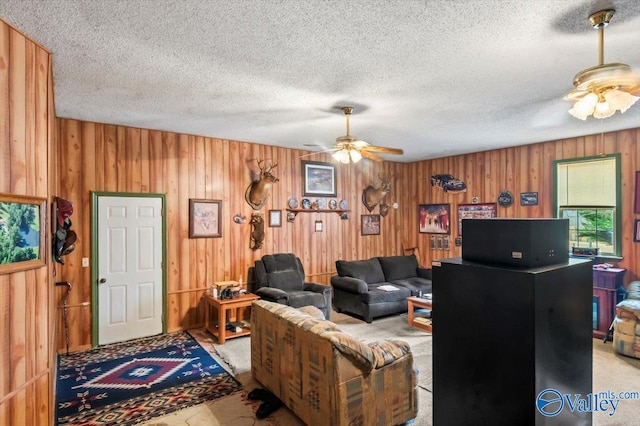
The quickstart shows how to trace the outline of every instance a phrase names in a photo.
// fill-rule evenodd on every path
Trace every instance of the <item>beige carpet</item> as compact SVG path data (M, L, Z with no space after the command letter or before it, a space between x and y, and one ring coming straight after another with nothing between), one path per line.
M250 338L246 337L229 340L223 345L218 345L209 334L201 330L190 330L196 339L211 349L219 360L226 364L244 386L244 391L225 398L149 422L144 426L203 425L242 426L249 425L290 426L303 425L298 418L285 408L280 409L269 418L264 420L256 420L254 415L259 403L247 400L247 393L260 385L251 378L250 367ZM344 331L368 342L383 338L406 340L411 345L414 356L414 363L419 371L418 384L419 412L413 425L420 426L432 425L431 360L431 334L406 325L406 314L374 320L371 325L349 316L333 312L331 318ZM601 340L593 339L593 392L614 391L640 392L640 360L619 355L613 351L611 342L604 344ZM593 417L593 425L613 425L626 426L639 424L637 420L640 412L640 400L626 400L620 402L616 414L611 417L605 413L595 413Z

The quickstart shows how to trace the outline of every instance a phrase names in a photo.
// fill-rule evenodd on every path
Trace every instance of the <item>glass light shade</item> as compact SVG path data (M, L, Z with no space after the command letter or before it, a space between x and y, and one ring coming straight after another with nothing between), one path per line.
M611 89L604 94L604 97L610 105L612 109L616 110L620 110L621 113L623 113L633 105L639 98L628 93L617 89Z
M594 109L594 105L591 105L580 100L574 104L573 108L570 109L569 112L573 116L582 120L586 120L587 117L593 113Z
M612 116L615 112L616 110L610 106L610 105L605 99L605 101L597 103L594 110L593 115L596 118L606 118Z
M338 161L344 164L348 164L350 160L349 154L348 151L344 150L340 150L335 152L332 156Z
M355 150L351 150L349 151L350 157L352 162L355 163L359 162L362 158L362 154L359 151Z

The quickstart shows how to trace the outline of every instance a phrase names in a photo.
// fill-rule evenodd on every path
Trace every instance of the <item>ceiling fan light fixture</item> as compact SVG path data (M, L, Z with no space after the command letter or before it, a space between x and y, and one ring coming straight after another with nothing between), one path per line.
M350 159L349 152L346 150L342 149L337 151L332 154L333 158L341 163L346 164L350 163Z
M362 158L362 154L357 150L350 150L349 154L352 162L355 163L359 162Z
M634 96L629 93L616 89L612 89L605 93L604 97L612 108L615 110L619 110L622 114L627 110L640 99L640 97Z
M603 64L604 27L608 25L616 10L611 9L596 12L588 18L593 28L599 29L599 65L589 68L578 73L574 78L573 82L575 89L566 95L565 99L574 102L574 106L568 111L571 115L585 121L589 115L600 119L612 116L619 110L622 114L633 105L638 99L633 93L640 91L640 77L634 74L628 65L619 63Z

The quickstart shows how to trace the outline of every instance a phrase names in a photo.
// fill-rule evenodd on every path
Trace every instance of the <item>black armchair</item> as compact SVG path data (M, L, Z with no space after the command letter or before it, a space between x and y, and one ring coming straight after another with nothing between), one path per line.
M300 259L291 253L281 253L283 254L266 255L260 260L256 260L254 269L255 287L255 294L266 300L291 306L297 308L309 305L315 306L322 311L326 319L329 319L331 308L331 287L315 283L305 282L305 274Z

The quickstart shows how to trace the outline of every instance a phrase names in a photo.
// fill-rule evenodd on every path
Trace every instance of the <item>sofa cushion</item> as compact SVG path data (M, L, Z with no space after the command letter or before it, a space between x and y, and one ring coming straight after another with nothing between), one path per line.
M346 261L340 260L336 261L336 267L338 275L356 278L364 281L370 284L373 283L380 283L385 281L383 271L377 258L371 258L373 259L364 260Z
M267 273L272 272L287 270L298 270L298 265L296 257L290 253L279 253L272 255L265 255L262 257L265 267Z
M267 274L267 280L269 287L281 289L287 292L298 290L302 290L303 283L297 270L285 270L283 271L271 272Z
M288 305L294 308L298 308L309 305L313 305L321 309L326 308L327 302L323 294L306 291L288 291Z
M377 257L381 266L386 281L391 281L404 279L417 276L418 263L414 254L410 256L397 256Z

